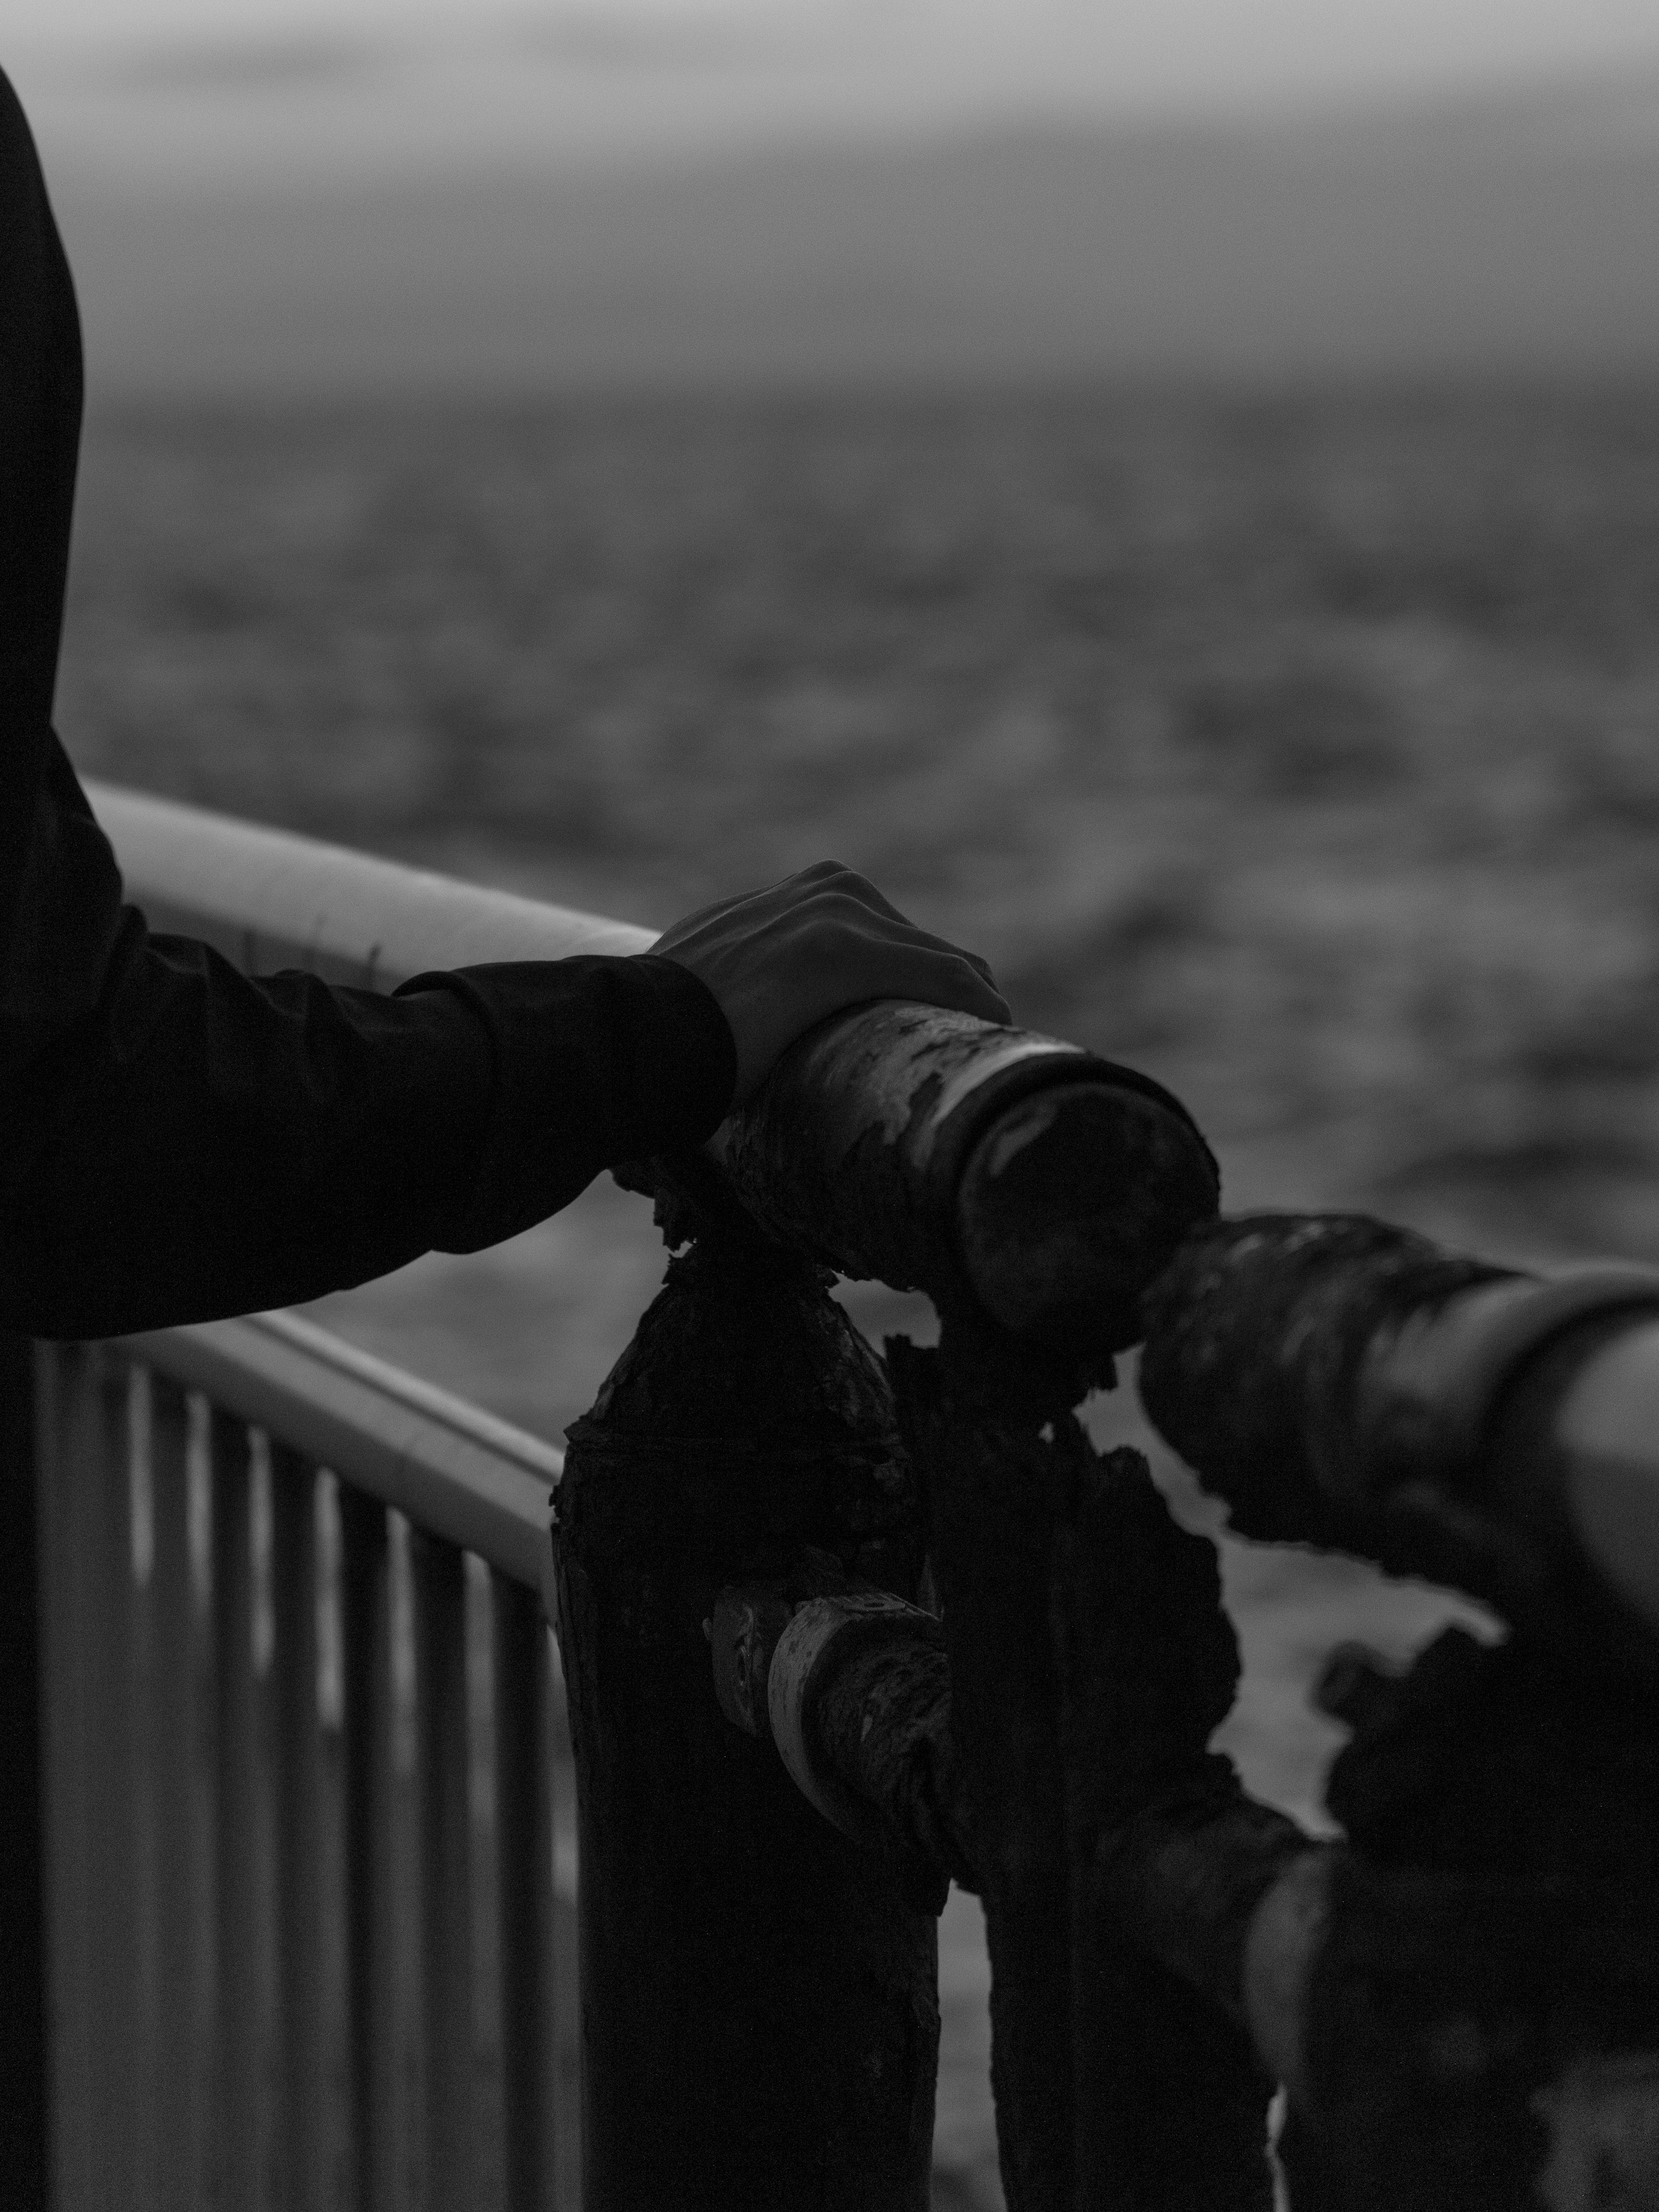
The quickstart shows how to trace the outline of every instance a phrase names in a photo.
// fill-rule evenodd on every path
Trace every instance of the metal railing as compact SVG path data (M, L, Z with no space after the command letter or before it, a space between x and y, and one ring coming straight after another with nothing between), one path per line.
M574 2208L580 2196L574 1804L555 1805L555 1773L570 1795L563 1690L544 1609L550 1494L563 1464L559 1451L288 1315L264 1315L91 1346L40 1346L10 1372L12 1402L33 1396L32 1437L13 1422L10 1474L31 1458L39 1547L52 2201L64 2212L126 2206ZM205 939L250 973L290 966L382 990L429 966L643 950L649 932L409 870L131 792L93 784L92 799L150 925Z
M491 1565L495 1615L551 1565L544 1527L521 1480L528 1445L286 1321L270 1317L37 1356L39 1459L51 1590L45 1662L51 1776L59 2165L70 2203L120 2185L164 2203L220 2190L313 2202L316 2173L357 2204L482 2203L494 2137L526 2203L547 2184L527 2084L544 2077L546 2000L509 1982L531 1946L496 1942L501 1986L457 2027L456 1997L486 1954L463 1790L461 1546ZM584 2162L589 2206L684 2201L912 2203L927 2188L936 2025L932 1912L888 1897L886 1875L799 1823L796 1801L761 1767L747 1816L771 1893L757 1916L719 1794L731 1750L708 1689L698 1590L793 1532L847 1544L849 1565L914 1583L922 1553L914 1495L895 1480L876 1430L833 1437L860 1358L810 1262L787 1260L784 1285L751 1232L707 1281L698 1322L776 1325L787 1401L770 1406L750 1343L738 1346L738 1429L709 1436L694 1382L663 1393L670 1485L640 1495L637 1553L662 1569L642 1613L624 1596L615 1618L653 1644L652 1609L690 1614L690 1652L644 1653L643 1712L616 1733L627 1681L605 1682L574 1585L601 1564L567 1546L552 1605L580 1671L574 1721L583 1814L582 1956L595 1962L583 2031ZM1121 1318L1126 1269L1092 1233L1103 1196L1082 1173L1100 1130L1101 1065L1072 1047L901 1007L831 1032L787 1092L691 1176L851 1271L917 1282L949 1300L934 1262L949 1245L969 1297L1041 1326L1044 1273ZM648 933L437 878L127 791L90 790L150 925L203 938L248 971L298 965L337 981L385 989L428 967L646 949ZM895 1139L824 1204L790 1179L873 1115ZM494 1844L501 1899L507 1852L539 1865L543 1790L532 1763ZM465 2052L506 2010L519 2026L497 2041L499 2122L483 2120ZM1142 1166L1170 1152L1164 1108L1142 1099L1130 1153ZM307 1645L312 1589L333 1574L339 1624ZM1021 1235L1012 1236L996 1146L1022 1159ZM708 1455L747 1474L721 1505L700 1486ZM902 2013L902 2061L872 2077L868 2053L892 2033ZM498 1736L529 1693L498 1667ZM1068 1372L1093 1373L1106 1355L1093 1340L1068 1347ZM668 1218L702 1201L666 1175ZM151 2087L165 2073L180 2108L162 2119ZM873 1941L887 1963L872 1984L860 1957ZM663 1733L663 1693L692 1706ZM100 2011L94 1991L107 1970L121 1999ZM66 1512L100 1516L59 1541ZM821 1340L817 1384L798 1355ZM315 1660L319 1716L301 1706ZM517 1770L496 1757L498 1800ZM695 1372L720 1365L708 1337ZM311 1916L292 1941L283 1912Z
M59 2207L499 2207L505 2212L574 2203L574 1964L568 1936L556 1969L553 1797L557 1686L539 1583L557 1452L289 1316L268 1316L89 1346L38 1346L35 1375L46 1724L56 2198Z
M152 929L199 937L250 974L296 967L337 982L387 991L423 970L505 960L553 960L580 954L629 955L650 949L653 933L634 926L476 886L126 789L88 781L87 793L119 857L129 897L143 908Z
M700 1158L635 1164L678 1258L568 1458L283 1316L33 1352L0 1407L14 1538L40 1519L57 2178L60 2203L514 2207L576 2202L554 1899L550 1614L563 1648L580 1828L581 2188L586 2210L918 2212L926 2201L936 2040L934 1916L952 1876L985 1899L1000 2154L1012 2212L1269 2205L1267 2116L1275 2079L1290 2092L1282 2145L1296 2212L1651 2202L1659 2175L1659 1938L1650 1908L1658 1545L1659 1286L1626 1271L1545 1287L1358 1218L1218 1219L1215 1165L1180 1105L1145 1079L1052 1041L886 1004L824 1024ZM1137 1453L1096 1454L1070 1410L1141 1334L1146 1407L1248 1534L1352 1549L1486 1596L1513 1630L1499 1650L1448 1635L1395 1682L1348 1656L1324 1694L1356 1732L1330 1789L1349 1842L1316 1846L1207 1749L1238 1679L1212 1547L1177 1530ZM644 948L645 934L101 789L95 799L151 921L204 935L238 960L384 987L433 964ZM823 1264L930 1291L944 1322L937 1351L893 1340L878 1360L826 1293ZM35 1660L24 1607L0 1721L23 1743ZM0 1887L40 1891L24 1826L0 1845Z

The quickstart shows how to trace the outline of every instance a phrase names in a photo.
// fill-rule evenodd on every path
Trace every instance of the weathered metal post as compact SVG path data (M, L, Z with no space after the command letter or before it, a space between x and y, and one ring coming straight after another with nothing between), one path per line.
M573 1427L556 1529L558 1607L579 1785L585 2208L590 2212L730 2207L730 2212L922 2212L927 2200L938 2031L935 1920L805 1803L769 1753L726 1725L709 1693L707 1624L723 1583L784 1577L806 1546L898 1590L912 1589L921 1565L920 1521L879 1370L810 1264L764 1243L740 1221L704 1220L587 1417Z
M1063 1403L1044 1400L1042 1370L968 1369L947 1333L940 1354L889 1346L908 1436L934 1501L935 1567L944 1592L952 1720L964 1802L954 1824L970 1838L993 1964L993 2065L1005 2186L1012 2207L1078 2206L1084 2212L1267 2212L1273 2198L1266 2125L1273 2087L1241 2015L1242 1949L1252 1905L1304 1840L1290 1823L1247 1802L1229 1763L1206 1750L1235 1694L1238 1663L1212 1547L1176 1529L1137 1453L1098 1456Z
M1449 1630L1397 1678L1355 1650L1335 1655L1321 1699L1355 1730L1327 1786L1350 1847L1293 1863L1259 1904L1252 1931L1255 2018L1291 2092L1282 2153L1297 2212L1435 2212L1448 2203L1571 2212L1659 2203L1659 1845L1651 1816L1659 1782L1651 1696L1659 1674L1659 1463L1650 1419L1659 1382L1659 1279L1625 1268L1546 1282L1447 1254L1407 1232L1359 1217L1264 1218L1218 1224L1192 1238L1152 1295L1140 1384L1149 1413L1249 1535L1331 1544L1472 1590L1507 1615L1513 1632L1496 1646Z
M1206 1748L1234 1692L1236 1642L1222 1610L1214 1547L1176 1528L1139 1455L1122 1450L1099 1460L1072 1423L1054 1443L1070 1493L1059 1505L1051 1605L1069 1872L1070 2008L1013 1944L1014 2019L1003 2021L999 2134L1020 2191L1057 2191L1069 2178L1074 2203L1092 2212L1264 2212L1273 2197L1266 2121L1276 2063L1300 2035L1297 1973L1305 1931L1276 1908L1319 1851L1291 1821L1245 1797L1230 1763ZM713 1685L728 1720L775 1747L805 1796L845 1831L906 1870L914 1887L951 1875L985 1895L1012 1946L1024 1901L1005 1863L1030 1761L1002 1778L1014 1814L994 1804L988 1826L978 1749L954 1712L951 1669L937 1621L878 1593L849 1589L812 1596L790 1612L774 1590L726 1590L714 1613ZM1016 1472L1044 1474L1027 1453Z
M883 1004L830 1022L790 1054L757 1104L726 1127L708 1162L669 1167L671 1232L695 1237L588 1418L574 1427L556 1531L559 1610L580 1790L586 2183L590 2212L646 2203L919 2208L926 2203L936 2019L933 1922L896 1869L851 1844L805 1802L767 1747L727 1725L713 1702L703 1626L723 1585L786 1581L811 1546L865 1580L908 1595L920 1570L927 1530L881 1371L826 1294L816 1262L927 1290L957 1326L1042 1349L1048 1387L1076 1397L1135 1334L1136 1296L1191 1222L1214 1210L1214 1167L1187 1116L1155 1084L1066 1046L927 1009ZM1022 1871L1018 1911L1048 1923L1056 1918L1041 1859ZM1004 1987L1018 1987L1022 1969L1007 1947ZM1066 1916L1063 1844L1058 1872L1059 1926ZM1046 1654L1046 1595L1035 1631Z
M1067 1862L1065 1777L1059 1735L1059 1695L1048 1613L1054 1503L1036 1427L974 1397L964 1405L949 1357L894 1340L888 1353L912 1451L930 1492L932 1561L942 1601L951 1670L951 1726L958 1756L991 1965L992 2075L1002 2179L1012 2212L1069 2212L1076 2198L1071 1884Z
M1274 2196L1266 2137L1273 2081L1257 2055L1237 2002L1249 1893L1262 1891L1305 1839L1291 1823L1246 1800L1231 1759L1208 1751L1209 1739L1233 1705L1240 1669L1236 1637L1223 1607L1215 1546L1176 1527L1141 1455L1126 1449L1099 1456L1074 1421L1059 1426L1052 1449L1066 1491L1059 1510L1052 1591L1074 1911L1073 1972L1079 2204L1089 2212L1271 2212Z
M1659 2203L1659 1743L1650 1714L1659 1663L1659 1278L1626 1268L1544 1283L1449 1255L1382 1223L1276 1217L1196 1230L1150 1295L1142 1389L1158 1421L1253 1534L1334 1544L1472 1589L1509 1613L1515 1633L1497 1646L1449 1631L1397 1678L1352 1649L1336 1653L1319 1695L1354 1731L1328 1784L1348 1844L1321 1844L1244 1794L1207 1739L1231 1699L1237 1660L1210 1548L1176 1529L1136 1454L1096 1455L1063 1411L1036 1419L1063 1385L962 1305L948 1311L942 1354L890 1347L905 1428L931 1498L946 1631L854 1590L775 1607L763 1589L725 1591L716 1608L714 1682L730 1719L780 1750L803 1796L920 1884L952 1874L987 1896L995 1967L1015 1983L997 2091L1010 2198L1127 2212L1268 2204L1264 2108L1274 2080L1291 2093L1280 2152L1296 2212L1440 2212L1449 2204L1583 2212ZM998 1618L1010 1589L1033 1614L1043 1531L1052 1544L1048 1638ZM1063 1820L1060 1914L1031 1909L1055 1855L1021 1809ZM1042 1732L1057 1713L1060 1786Z
M1003 2179L1012 2212L1068 2212L1092 2177L1078 2167L1073 1887L1049 1595L1060 1486L1054 1427L1090 1386L1113 1379L1113 1352L1139 1336L1138 1296L1192 1224L1213 1213L1218 1192L1214 1162L1179 1102L1146 1079L1072 1048L911 1007L880 1006L830 1023L789 1059L757 1108L727 1131L720 1155L742 1198L761 1219L848 1272L926 1288L941 1310L945 1336L938 1354L890 1344L889 1358L907 1440L927 1495L929 1542L951 1668L950 1729L992 1959L993 2073Z

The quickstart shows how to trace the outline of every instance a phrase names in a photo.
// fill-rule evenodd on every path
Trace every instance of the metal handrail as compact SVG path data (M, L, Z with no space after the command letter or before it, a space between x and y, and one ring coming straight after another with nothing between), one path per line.
M115 1349L208 1396L215 1405L270 1432L429 1532L476 1554L511 1578L539 1590L544 1585L549 1554L550 1494L564 1468L561 1450L286 1312L136 1334L117 1341Z
M143 908L152 928L200 937L249 974L297 967L337 982L386 991L426 970L501 961L556 960L581 954L626 956L649 951L655 933L633 925L474 885L112 785L90 781L85 786L98 819L117 849L130 897Z

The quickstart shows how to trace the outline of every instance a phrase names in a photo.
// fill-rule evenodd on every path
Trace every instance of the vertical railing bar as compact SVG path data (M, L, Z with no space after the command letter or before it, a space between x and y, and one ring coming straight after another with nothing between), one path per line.
M474 2060L465 1570L463 1554L453 1546L416 1530L411 1536L420 1812L420 1900L422 2045L425 2058L423 2124L428 2204L435 2209L473 2203L472 2115Z
M553 1849L548 1638L540 1595L498 1573L492 1577L493 1675L495 1775L505 2203L510 2212L550 2212L554 2203L557 2087L553 1978Z
M579 1826L575 1773L568 1705L557 1639L550 1623L543 1629L541 1689L546 1717L544 1740L548 1747L552 1892L550 1955L552 2014L551 2037L554 2201L560 2212L581 2212L582 2129L580 1933L579 1904Z
M344 1680L343 1534L340 1507L341 1486L332 1472L319 1468L313 1482L316 1601L313 1619L318 1770L317 1811L319 1841L317 1878L322 1981L318 1996L322 2033L318 2057L323 2097L319 2164L325 2203L342 2209L358 2205L354 2188L349 1914L349 1865Z
M151 1716L159 1695L155 1572L156 1533L154 1436L155 1382L149 1370L135 1366L129 1370L127 1395L129 1533L133 1611L130 1741L134 1775L131 1890L137 1957L138 2014L133 2055L134 2124L131 2157L132 2202L147 2212L162 2212L159 2082L163 2059L161 1884L162 1843L161 1797L151 1759Z
M342 1533L342 1662L345 1763L349 1984L353 2179L352 2201L361 2212L382 2212L391 2203L383 2117L391 2110L389 1976L384 1957L385 1851L389 1822L390 1685L388 1568L386 1511L343 1486L338 1496Z
M216 1412L210 1422L212 1594L217 1706L217 2017L215 2053L216 2175L222 2203L259 2212L278 2203L278 2149L272 2092L277 2077L272 1791L269 1686L254 1536L264 1515L254 1513L256 1493L269 1495L269 1458L264 1440L230 1417Z
M401 1624L393 1620L398 1595L391 1516L384 1507L343 1486L339 1493L342 1534L342 1658L345 1745L346 1936L349 1955L349 2072L356 2203L362 2212L398 2212L420 2203L417 2166L410 2150L412 2124L420 2109L419 2055L410 1981L410 1852L413 1823L406 1817L413 1777L406 1770L405 1723L396 1683Z
M318 1480L312 1465L277 1443L270 1452L272 1644L277 1778L276 1834L282 2087L277 2100L284 2181L291 2212L322 2212L331 2202L329 2114L331 2111L324 1891L326 1844L322 1800L322 1733L318 1674Z
M501 2212L505 2203L505 2114L502 2046L501 1866L495 1615L491 1571L483 1558L470 1553L464 1555L467 1709L466 1786L469 1827L469 1881L471 1902L472 2203L480 2212Z
M212 1717L202 1713L207 1644L199 1547L204 1521L200 1487L185 1394L158 1376L151 1389L150 1454L154 1549L145 1643L143 1763L151 1805L155 1848L152 1869L156 1973L147 2100L152 2106L156 2199L162 2207L191 2207L201 2199L208 2177L210 2133L205 2066L210 2055L211 2016L205 1982L214 1902L210 1865L211 1829L203 1835L203 1742Z
M41 1395L37 1429L47 1603L43 1620L47 1686L45 1714L49 1781L51 2007L58 2212L91 2212L106 2203L141 2203L133 2162L135 2087L132 2059L142 2027L137 1984L138 1956L129 1890L133 1801L131 1542L128 1489L126 1370L92 1346L42 1347L36 1372Z
M216 2123L219 2014L219 1685L214 1612L216 1505L213 1451L214 1411L203 1394L187 1394L186 1523L190 1598L191 1739L189 1747L187 1814L191 1829L191 1859L198 1887L193 1922L192 2000L185 2022L187 2065L195 2087L198 2130L193 2185L204 2206L223 2202L218 2164L222 2147Z
M386 1918L393 2000L392 2033L398 2100L392 2136L397 2157L398 2204L436 2212L428 2190L425 2121L427 2108L421 1861L422 1833L419 1784L419 1729L413 1527L405 1516L394 1509L387 1516L392 1668L392 1796L388 1859L391 1876Z
M96 1402L86 1409L99 1423L94 1467L77 1452L69 1455L60 1480L96 1483L85 1502L97 1525L85 1532L99 1584L88 1586L97 1611L81 1630L86 1639L76 1662L86 1667L93 1726L82 1753L88 1759L84 1802L99 1826L92 1847L97 1899L90 1918L94 1935L93 2001L101 2014L100 2073L92 2084L103 2135L103 2186L140 2203L154 2180L152 2124L142 2105L131 2056L144 2026L147 1990L141 1977L154 1953L140 1933L143 1917L133 1911L132 1871L137 1840L149 1830L141 1802L152 1778L143 1760L134 1656L140 1610L132 1568L132 1500L133 1397L128 1371L94 1347L87 1349L81 1370Z
M205 1440L209 1479L206 1501L199 1504L192 1468L192 1553L204 1541L211 1545L210 1574L198 1576L198 1587L210 1591L217 1817L214 1849L216 1946L223 1970L217 1978L214 2063L210 2082L216 2177L228 2203L240 2206L258 2186L257 2146L252 2142L260 1998L252 1924L255 1911L251 1864L256 1784L251 1771L254 1692L247 1649L251 1607L247 1432L243 1425L212 1411ZM195 1516L207 1513L207 1535L196 1537Z

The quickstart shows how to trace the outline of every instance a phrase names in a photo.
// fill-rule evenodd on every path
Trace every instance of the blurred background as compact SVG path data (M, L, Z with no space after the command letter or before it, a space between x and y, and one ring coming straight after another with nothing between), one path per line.
M1229 1206L1361 1206L1508 1257L1659 1253L1659 39L1649 0L604 0L496 9L458 0L9 0L5 60L33 116L83 300L91 392L60 725L82 770L648 923L829 854L864 868L918 919L990 957L1020 1018L1130 1060L1185 1097L1222 1156ZM648 1222L606 1182L557 1222L471 1262L433 1259L323 1312L356 1339L554 1436L588 1401L661 1272ZM1309 1675L1340 1634L1407 1650L1450 1610L1440 1595L1225 1540L1223 1557L1249 1671L1229 1736L1255 1785L1311 1818L1335 1731L1306 1708ZM967 1899L946 1914L940 2204L998 2203L983 2081L983 1958ZM868 1328L929 1327L915 1305L864 1289L848 1298ZM1143 1437L1124 1392L1094 1409L1101 1435ZM1164 1455L1158 1465L1184 1515L1206 1510Z

